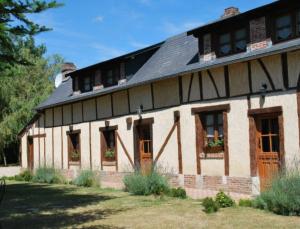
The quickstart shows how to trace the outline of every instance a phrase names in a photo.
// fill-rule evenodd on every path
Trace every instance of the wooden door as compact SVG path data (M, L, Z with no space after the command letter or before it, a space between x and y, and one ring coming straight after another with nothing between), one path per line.
M151 127L150 125L145 124L137 127L138 131L138 145L140 162L141 170L146 173L150 172L152 167L153 158L153 154Z
M28 141L27 139L28 145L27 155L28 169L33 170L34 164L34 154L33 139L32 137L28 137Z
M256 119L257 131L257 159L258 169L260 180L260 185L261 191L263 191L270 186L273 178L278 174L280 167L280 135L278 117L274 116L263 116Z

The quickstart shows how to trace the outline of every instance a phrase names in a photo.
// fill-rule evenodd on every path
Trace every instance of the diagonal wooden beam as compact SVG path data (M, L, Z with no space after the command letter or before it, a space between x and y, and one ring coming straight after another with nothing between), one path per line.
M158 153L154 161L154 163L155 165L163 152L169 140L177 125L177 122L175 122L172 127L165 140Z
M128 159L132 167L134 168L134 164L128 152L128 151L125 146L117 131L116 130L116 134L119 141Z
M216 92L218 98L220 98L220 96L217 86L213 77L210 71L211 70L207 70L208 75L211 81L212 82Z
M274 89L275 91L275 86L274 84L271 76L265 65L261 59L258 59L258 61L264 72L267 77L273 91Z
M187 102L189 102L190 101L191 91L193 81L194 77L194 73L192 73L189 83L188 95Z

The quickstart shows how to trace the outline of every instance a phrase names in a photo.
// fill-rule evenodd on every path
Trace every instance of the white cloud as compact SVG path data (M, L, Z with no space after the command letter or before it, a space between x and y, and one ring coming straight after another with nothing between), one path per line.
M188 30L189 30L202 25L204 23L197 21L186 21L188 22L178 23L178 24L170 22L164 22L162 27L163 31L169 35L172 35L187 31Z
M103 16L99 15L97 16L93 19L94 22L99 23L103 22L104 18Z
M121 55L125 53L125 51L112 47L101 44L95 44L97 43L94 44L93 43L91 47L97 50L99 54L100 58L100 60L105 60L120 56Z

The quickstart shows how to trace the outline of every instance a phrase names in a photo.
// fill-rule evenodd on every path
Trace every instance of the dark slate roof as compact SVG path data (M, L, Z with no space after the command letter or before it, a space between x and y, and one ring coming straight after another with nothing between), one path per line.
M297 39L271 46L267 48L250 52L246 52L226 57L214 59L216 60L203 63L197 62L192 64L191 62L197 55L198 50L197 39L184 33L166 40L162 45L140 69L124 84L93 91L76 95L72 95L72 80L69 79L58 87L49 98L37 107L37 110L41 110L46 108L78 101L113 92L122 90L136 86L145 84L156 81L173 77L180 75L207 69L226 65L258 58L269 55L300 49L300 39Z

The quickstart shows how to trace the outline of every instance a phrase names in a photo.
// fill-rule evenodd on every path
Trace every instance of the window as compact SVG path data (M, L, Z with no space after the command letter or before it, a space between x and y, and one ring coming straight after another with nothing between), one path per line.
M292 17L289 15L284 15L286 16L282 16L276 19L276 24L275 22L276 29L275 27L276 33L276 40L279 41L286 40L291 38L293 33L292 30Z
M90 77L84 77L83 80L83 86L82 90L83 92L87 92L92 90L91 79Z
M115 69L109 69L105 71L104 70L102 81L103 79L103 83L104 87L108 87L111 86L116 85L118 84L119 76L119 69L117 68L113 68Z
M116 127L110 127L102 129L100 127L101 135L101 153L102 161L111 162L115 162L116 160L116 155L117 151L116 146Z
M231 38L230 33L227 33L220 36L220 54L223 55L227 55L231 53Z
M203 115L204 133L205 131L204 138L204 145L212 147L213 146L219 146L223 147L224 145L223 123L223 113L221 112L213 112L215 113L210 113Z
M268 118L264 119L261 119L261 127L260 146L262 152L279 152L279 131L278 118L273 118L269 119Z
M288 14L280 15L281 16L274 17L274 23L273 21L274 31L272 36L274 42L280 42L296 38L300 36L300 11L298 10Z
M69 132L68 135L68 147L69 163L80 163L81 154L80 149L80 132L76 131L78 132Z
M219 37L219 51L218 49L219 56L224 56L232 54L241 52L246 51L247 43L247 30L244 28L230 32L222 34Z

